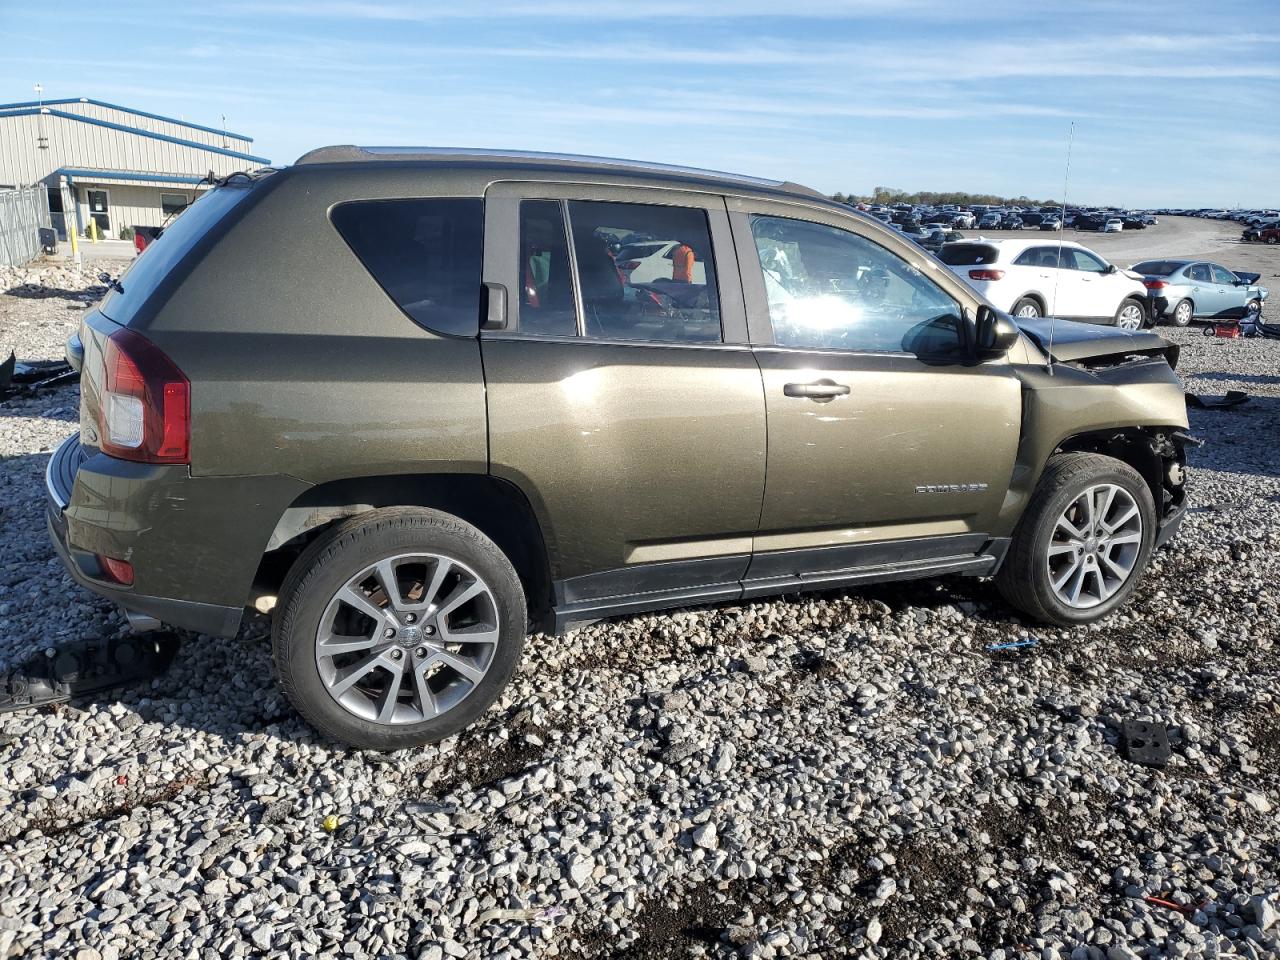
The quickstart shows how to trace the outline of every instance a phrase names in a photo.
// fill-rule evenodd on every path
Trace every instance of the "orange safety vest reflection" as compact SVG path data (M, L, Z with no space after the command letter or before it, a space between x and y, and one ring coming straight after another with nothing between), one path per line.
M681 242L672 252L673 265L672 280L678 282L691 283L693 279L693 269L696 257L692 248Z

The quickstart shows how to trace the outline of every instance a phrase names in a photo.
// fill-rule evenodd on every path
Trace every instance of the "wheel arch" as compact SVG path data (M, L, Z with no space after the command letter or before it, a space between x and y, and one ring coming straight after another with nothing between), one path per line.
M1173 507L1181 505L1184 495L1184 472L1185 458L1182 446L1175 435L1178 428L1164 429L1132 427L1079 433L1067 438L1056 447L1053 453L1084 452L1107 456L1125 463L1138 472L1148 486L1158 517L1162 517Z
M306 490L283 511L269 539L254 582L254 597L274 596L300 552L324 530L344 519L384 507L426 507L448 513L476 527L496 544L510 560L524 587L531 620L539 625L550 612L552 601L550 552L543 528L529 499L515 484L484 474L429 474L425 475L385 475L346 478L322 483Z
M1013 300L1010 310L1011 313L1015 310L1018 303L1025 299L1029 299L1035 301L1041 311L1041 316L1047 316L1047 302L1044 295L1035 290L1031 290L1024 293Z

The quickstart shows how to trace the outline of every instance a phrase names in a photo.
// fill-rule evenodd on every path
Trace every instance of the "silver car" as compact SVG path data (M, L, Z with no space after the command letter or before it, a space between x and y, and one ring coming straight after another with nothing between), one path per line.
M1132 265L1131 270L1142 275L1152 303L1152 315L1157 321L1164 320L1176 326L1187 326L1193 318L1238 318L1250 313L1261 313L1269 291L1259 284L1260 274L1231 271L1215 262L1163 259L1142 262Z

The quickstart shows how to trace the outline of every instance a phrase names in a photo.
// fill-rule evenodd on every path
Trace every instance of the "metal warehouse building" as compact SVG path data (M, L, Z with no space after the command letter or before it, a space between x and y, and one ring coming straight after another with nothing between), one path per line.
M168 216L190 202L211 170L217 176L268 165L268 159L251 154L251 137L96 100L84 98L0 104L0 188L46 185L52 223L65 240L67 225L83 234L91 217L104 237L118 238L124 228L161 225Z

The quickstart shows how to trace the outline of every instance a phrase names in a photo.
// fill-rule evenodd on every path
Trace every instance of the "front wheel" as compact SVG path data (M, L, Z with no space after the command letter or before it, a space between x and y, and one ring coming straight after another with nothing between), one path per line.
M434 742L456 733L479 717L498 697L518 666L524 643L527 614L522 586L506 555L478 529L450 515L427 509L394 508L371 511L338 524L303 551L283 585L273 631L273 656L283 689L299 713L324 735L359 748L393 750Z
M1131 330L1139 330L1144 326L1146 319L1146 312L1142 303L1134 298L1127 298L1121 304L1114 317L1114 325L1122 329Z
M1125 602L1142 576L1154 542L1156 519L1154 502L1147 484L1131 466L1110 457L1086 453L1065 453L1051 458L1013 537L1008 554L996 577L997 588L1008 602L1037 620L1064 626L1086 624L1103 618Z
M1262 301L1258 298L1252 298L1246 305L1246 315L1260 315L1262 310Z

